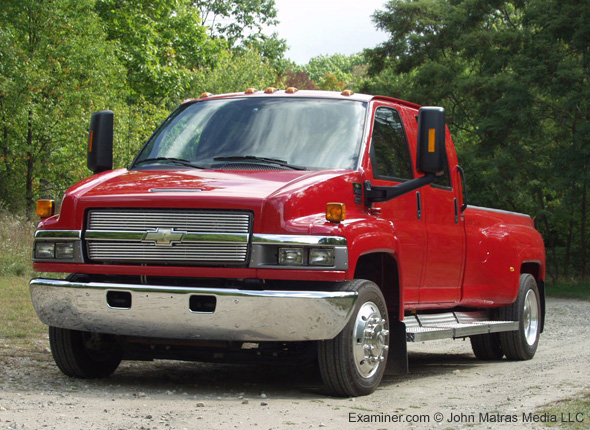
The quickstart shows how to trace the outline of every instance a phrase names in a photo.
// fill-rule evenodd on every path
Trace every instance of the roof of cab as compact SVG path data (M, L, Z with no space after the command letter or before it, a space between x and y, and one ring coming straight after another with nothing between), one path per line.
M190 102L224 98L247 97L275 97L310 98L344 99L365 102L369 102L373 100L380 100L387 101L417 109L421 106L416 104L391 97L381 96L376 96L358 93L347 90L341 92L333 91L311 90L299 90L291 87L285 90L280 90L271 87L264 90L258 90L251 88L244 92L240 92L214 95L209 93L202 93L200 98L193 98L182 101L182 104Z

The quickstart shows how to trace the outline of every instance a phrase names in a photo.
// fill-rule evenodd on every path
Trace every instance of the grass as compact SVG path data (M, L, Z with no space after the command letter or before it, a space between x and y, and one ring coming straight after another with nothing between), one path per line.
M0 301L3 305L0 309L0 339L9 340L14 340L18 339L27 340L37 339L46 334L47 330L46 326L40 322L32 306L28 285L28 279L24 277L10 276L0 276Z
M0 207L0 275L17 276L26 276L31 277L34 273L32 267L32 247L35 228L35 223L28 221L23 217L3 212Z
M588 422L590 419L590 390L586 390L571 398L567 399L547 405L539 409L536 413L543 414L547 414L547 416L555 417L555 422L550 422L546 424L550 427L566 428L569 430L584 430L588 428Z
M546 282L546 294L551 297L567 298L571 298L585 300L590 300L590 281L558 281L554 283L550 282Z

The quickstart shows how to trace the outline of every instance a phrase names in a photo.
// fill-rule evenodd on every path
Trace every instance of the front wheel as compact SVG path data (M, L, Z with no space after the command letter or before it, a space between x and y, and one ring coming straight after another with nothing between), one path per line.
M112 337L108 335L78 331L54 327L49 327L49 338L51 350L54 360L60 370L67 376L86 379L104 378L112 374L121 362L122 356L122 350Z
M386 304L382 293L378 286L372 282L365 280L354 280L345 284L341 290L358 292L358 298L349 321L341 332L333 339L319 342L318 347L319 366L323 381L331 393L340 396L358 396L370 394L377 388L383 376L386 367L389 345L389 335Z

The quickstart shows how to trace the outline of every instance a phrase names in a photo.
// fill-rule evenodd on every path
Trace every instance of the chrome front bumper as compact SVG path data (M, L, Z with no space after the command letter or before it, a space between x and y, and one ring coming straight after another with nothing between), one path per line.
M34 307L41 321L50 326L84 331L134 336L177 339L243 341L298 341L331 339L341 331L348 321L357 297L357 292L277 291L262 291L214 288L178 287L105 283L87 283L48 279L33 279L29 284ZM214 310L205 312L192 311L189 305L192 295L214 303ZM107 301L107 294L126 293L130 300L130 307L111 307Z

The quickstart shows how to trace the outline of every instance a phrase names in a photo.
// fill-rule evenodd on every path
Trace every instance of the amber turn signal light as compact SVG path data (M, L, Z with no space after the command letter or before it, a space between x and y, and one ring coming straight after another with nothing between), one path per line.
M37 215L41 218L47 218L53 216L55 213L55 201L46 199L42 199L37 201L36 206Z
M341 203L328 203L326 207L326 219L330 222L338 223L345 220L346 213L346 209L345 204Z

